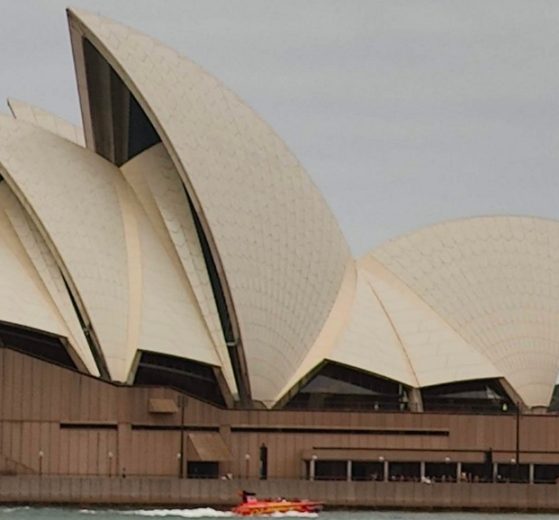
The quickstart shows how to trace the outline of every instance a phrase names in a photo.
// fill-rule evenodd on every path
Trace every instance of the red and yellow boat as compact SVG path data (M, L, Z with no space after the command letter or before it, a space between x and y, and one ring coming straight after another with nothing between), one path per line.
M251 516L270 515L276 513L317 513L321 511L323 507L323 503L304 499L287 500L283 498L275 499L258 499L254 493L242 491L242 503L232 509L233 513L243 516Z

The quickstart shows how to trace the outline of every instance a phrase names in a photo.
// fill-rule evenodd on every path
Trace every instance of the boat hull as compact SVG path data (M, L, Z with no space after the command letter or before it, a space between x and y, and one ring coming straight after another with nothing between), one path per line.
M258 501L243 503L232 509L233 513L243 516L253 516L268 515L276 513L287 513L291 512L304 513L316 513L322 510L323 503L306 500L299 501Z

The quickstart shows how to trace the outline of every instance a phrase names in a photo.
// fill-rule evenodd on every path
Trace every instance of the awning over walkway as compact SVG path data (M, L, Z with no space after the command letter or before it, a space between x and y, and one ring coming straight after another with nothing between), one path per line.
M188 459L195 461L212 461L216 462L223 461L228 461L232 459L232 454L219 433L197 432L188 434Z
M148 407L149 413L160 414L175 414L178 410L178 406L175 400L166 398L150 398Z

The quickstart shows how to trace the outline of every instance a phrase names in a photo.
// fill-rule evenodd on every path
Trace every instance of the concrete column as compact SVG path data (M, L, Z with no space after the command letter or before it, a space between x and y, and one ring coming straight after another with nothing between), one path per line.
M310 481L314 481L315 477L315 468L316 456L312 456L309 462L309 479Z
M385 460L383 464L384 464L383 469L384 467L384 477L383 479L386 483L389 479L389 465L388 461Z
M346 479L348 482L352 480L352 461L348 459L347 464L346 475Z
M459 462L457 463L456 476L456 481L457 483L461 482L462 464L463 463Z
M529 483L532 484L534 483L534 464L529 464Z
M423 461L421 462L420 463L420 479L422 482L426 475L425 474L425 462Z
M493 463L493 469L492 476L493 482L495 482L497 481L498 469L498 465L497 463Z
M411 388L408 393L409 403L408 403L410 411L415 412L423 412L423 405L421 393L419 389Z

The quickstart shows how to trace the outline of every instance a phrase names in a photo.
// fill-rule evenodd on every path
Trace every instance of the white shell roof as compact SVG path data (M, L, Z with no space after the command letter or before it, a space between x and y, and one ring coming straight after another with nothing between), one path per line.
M559 369L559 255L559 222L527 217L481 217L444 223L430 227L391 241L371 253L469 344L492 363L503 375L529 406L548 406ZM427 358L434 353L427 349Z
M138 348L183 357L220 367L233 394L237 389L202 251L184 188L188 191L222 271L242 340L253 398L273 405L318 364L328 359L419 388L463 380L504 377L528 406L548 406L559 368L559 222L527 217L485 217L447 222L395 239L355 262L328 207L296 159L270 128L224 86L197 66L157 41L107 19L81 11L69 11L75 58L80 61L80 37L88 38L136 98L163 140L118 168L83 146L83 131L35 107L11 99L9 105L16 119L0 116L0 222L0 293L0 320L65 336L90 373L98 373L65 285L69 284L81 310L94 329L113 380L128 381ZM78 73L81 102L86 104L89 93ZM91 141L91 122L84 111L86 141Z
M302 378L320 363L328 360L357 368L416 388L460 381L502 377L503 373L482 353L467 341L433 309L396 276L371 255L357 262L353 273L349 270L335 306L322 333L302 365L283 392L282 396Z
M232 392L237 393L236 385L219 318L203 256L182 182L163 145L158 144L148 149L121 166L122 173L134 191L162 245L166 250L170 259L179 264L187 278L218 354L225 378Z
M116 168L100 157L68 141L35 126L6 117L0 117L0 167L4 177L41 232L64 273L76 287L104 350L113 378L123 380L126 372L126 360L130 349L127 345L128 299L128 279L125 235L117 192L113 184Z
M36 225L59 266L73 284L97 335L113 380L127 381L133 358L138 348L180 356L219 366L220 362L189 285L178 262L174 263L160 243L148 219L118 169L107 161L83 148L39 128L7 117L0 117L0 171Z
M10 209L13 214L18 212L18 204L6 183L2 182L0 186L0 295L0 321L22 325L32 328L49 332L61 336L70 336L69 331L49 293L19 237L6 210ZM90 368L94 369L94 365L89 364ZM84 356L87 361L87 351Z
M154 287L146 293L156 295L161 301L153 307L153 314L159 309L170 315L179 312L184 316L181 320L178 315L176 321L183 329L178 331L176 326L162 330L154 327L151 333L168 335L169 345L163 352L184 356L186 352L172 351L171 343L177 343L177 338L191 338L190 342L203 346L204 351L212 353L212 357L205 362L221 366L230 389L235 391L235 383L218 317L202 255L181 182L162 145L156 145L140 154L121 167L122 174L132 188L143 209L142 222L138 221L138 230L142 236L141 244L143 259L152 258L152 266L144 260L144 280L149 273ZM196 339L196 330L204 323L204 337ZM156 344L162 339L155 336L145 344ZM201 352L193 358L201 360L205 355ZM210 336L212 348L208 348ZM185 319L187 315L192 315L191 319ZM166 265L160 261L164 257Z
M0 311L0 319L23 325L53 332L59 335L67 337L70 345L88 371L95 375L99 375L96 365L80 324L58 266L46 243L20 203L5 182L0 184L0 214L4 221L3 233L5 239L12 235L11 244L16 244L14 233L19 240L20 246L14 250L24 250L32 265L27 264L27 273L31 280L35 280L38 286L46 291L49 296L47 303L52 312L65 324L56 330L35 326L33 315L10 320L10 312ZM29 310L34 307L26 303L24 299L15 296L4 300L17 308L21 303ZM2 269L3 274L10 277L10 269ZM9 291L2 291L2 295L8 295ZM26 293L23 285L21 293ZM18 279L14 277L12 284Z
M85 146L85 141L82 129L40 108L24 102L11 98L8 101L8 105L14 117L19 120L28 122L62 137L81 146Z
M417 378L408 358L407 353L395 327L385 310L384 304L376 293L369 275L364 270L358 270L355 298L352 306L350 319L344 332L327 358L333 361L352 366L398 381L413 387L418 386Z
M378 299L397 336L416 379L416 383L411 386L422 387L468 380L502 377L502 373L494 367L490 360L473 347L459 334L435 311L379 262L371 256L362 261L363 274ZM404 379L396 377L399 381L406 382Z
M116 71L144 109L160 136L205 223L224 271L238 322L248 368L253 398L268 402L273 400L300 364L322 328L338 294L349 256L349 250L335 220L321 196L296 159L273 131L230 91L196 65L155 40L110 20L81 11L72 10L68 13L75 42L77 31L86 36ZM81 83L81 100L87 96Z

